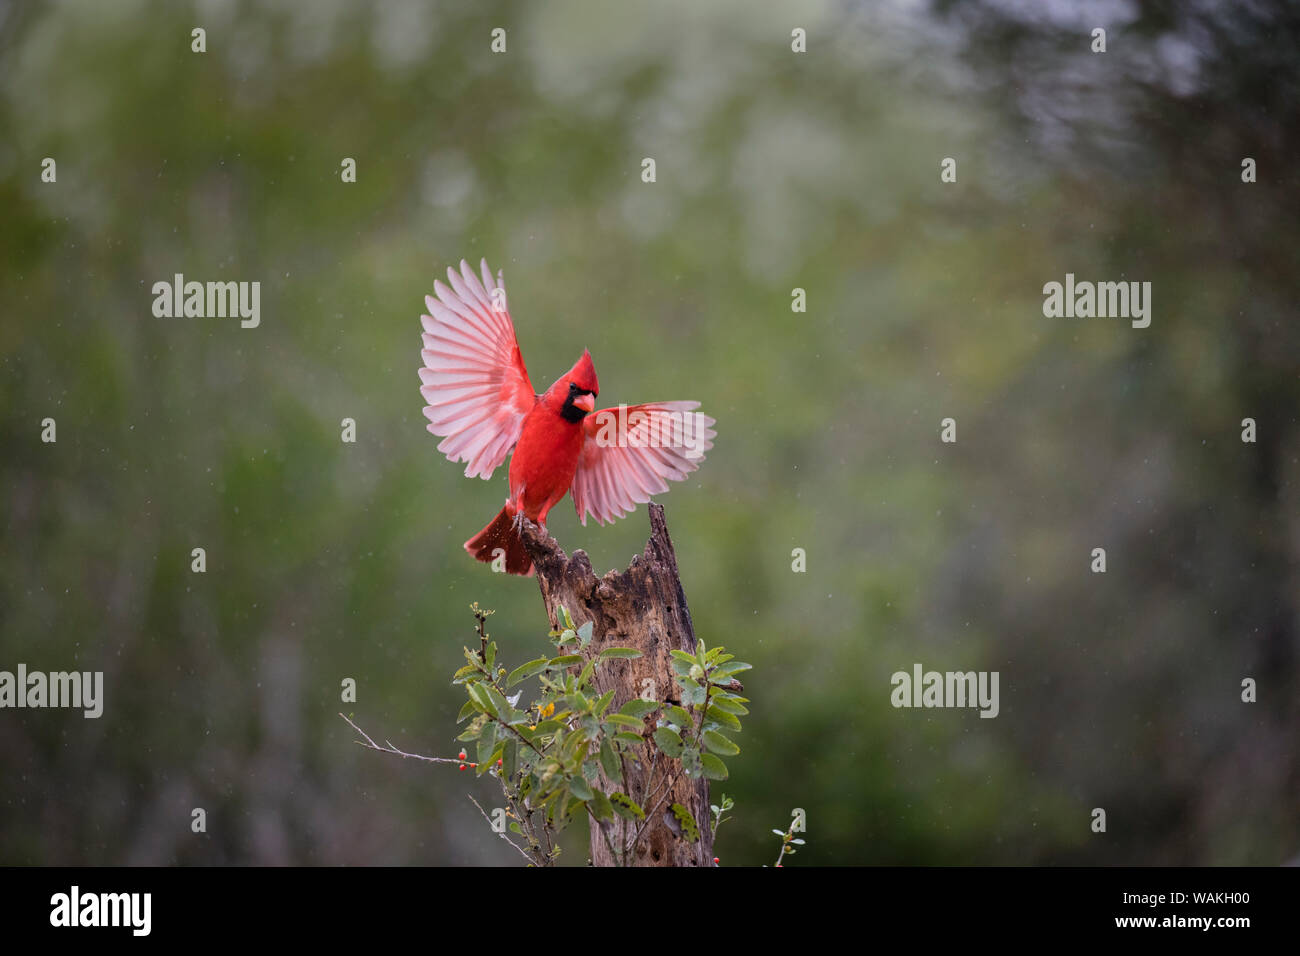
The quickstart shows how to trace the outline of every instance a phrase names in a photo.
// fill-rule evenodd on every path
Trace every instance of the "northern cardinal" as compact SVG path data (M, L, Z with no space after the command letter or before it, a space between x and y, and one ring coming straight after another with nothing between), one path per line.
M463 259L459 273L448 268L449 287L436 280L434 286L437 298L426 296L421 377L428 431L445 439L437 446L452 462L467 462L466 476L487 479L513 449L509 473L509 498L495 519L463 546L482 562L501 561L509 574L532 575L533 567L519 531L521 515L544 527L549 510L570 491L583 526L589 513L601 524L621 516L668 489L665 479L680 480L695 469L712 445L714 419L696 411L698 401L667 402L594 410L600 386L588 351L543 394L536 394L529 380L506 304L502 275L493 278L485 260L481 262L482 281Z

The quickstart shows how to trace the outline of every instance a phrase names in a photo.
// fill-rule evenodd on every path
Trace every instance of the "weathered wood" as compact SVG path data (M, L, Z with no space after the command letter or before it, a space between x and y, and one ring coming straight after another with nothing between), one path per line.
M546 530L526 521L521 532L533 562L551 626L557 627L559 607L566 607L576 626L593 622L592 653L611 646L634 647L644 656L632 660L614 659L602 663L595 680L598 692L616 691L611 711L637 696L678 704L681 696L671 665L671 649L695 652L696 640L662 506L648 504L651 535L643 552L622 572L612 571L598 579L584 550L568 557ZM629 795L647 810L646 829L630 862L638 866L708 866L713 857L707 779L691 780L681 773L680 761L661 757L653 769L624 760ZM676 802L690 809L701 830L701 839L694 843L683 840L670 808ZM615 848L631 844L637 824L619 818L605 825L605 834ZM591 856L594 866L617 865L595 821L591 822ZM649 737L658 712L647 720ZM672 779L671 788L662 785Z

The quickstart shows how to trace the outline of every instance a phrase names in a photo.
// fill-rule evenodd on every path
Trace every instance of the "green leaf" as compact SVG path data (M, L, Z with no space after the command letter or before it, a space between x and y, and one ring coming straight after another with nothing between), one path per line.
M587 744L587 736L584 730L579 726L565 736L559 752L559 757L567 766L575 761L579 762L585 757Z
M672 649L669 654L675 659L683 662L689 665L693 665L697 663L695 656L679 649Z
M728 777L728 770L724 762L716 756L708 753L705 753L700 755L701 762L705 776L712 780L726 780ZM713 808L716 813L718 808Z
M626 702L620 709L618 713L633 717L641 718L658 709L661 705L656 701L648 701L640 698L636 698Z
M730 662L715 669L710 676L711 682L724 683L729 680L732 675L751 669L752 665L741 662Z
M704 703L706 695L705 687L694 680L688 678L680 681L682 692L682 705L693 706Z
M695 779L702 775L703 771L701 759L701 752L698 745L693 745L684 746L681 758L683 770L690 778Z
M740 753L740 748L733 742L719 733L712 731L705 731L702 736L704 743L709 750L715 753L725 755L734 755Z
M600 651L599 658L603 659L617 658L621 659L635 659L643 656L641 651L630 647L610 647Z
M738 718L732 714L718 707L711 703L706 712L707 717L735 731L741 731L741 724Z
M631 717L621 713L608 714L604 719L606 723L627 727L633 730L639 730L644 727L644 723L643 719Z
M453 676L453 683L461 683L467 677L478 672L478 668L476 664L471 664L462 667L457 670Z
M581 645L584 647L591 641L594 627L593 622L589 621L577 629L577 635Z
M580 815L585 815L585 801L574 797L564 805L563 819L560 826L565 826Z
M573 768L580 764L587 756L591 744L583 730L579 728L568 735L560 749L560 756L567 768Z
M508 780L512 778L516 771L520 746L517 740L509 740L502 756L503 761L502 776L503 780Z
M602 769L610 780L619 780L622 775L622 765L609 738L604 738L601 742L599 757Z
M485 690L491 700L495 714L505 720L513 717L512 709L505 697L492 684L484 684Z
M612 819L614 815L614 809L609 798L604 793L599 790L595 790L592 798L589 802L593 815L599 820L605 820Z
M664 754L675 759L681 755L683 746L680 734L666 727L661 727L654 732L654 740Z
M734 715L746 715L750 712L742 703L743 698L717 691L711 698L711 707L715 706L719 709Z
M645 814L642 808L626 794L620 791L616 791L608 795L615 812L627 819L634 819L645 820Z
M567 667L581 663L584 659L582 655L578 654L571 654L567 655L563 655L550 659L548 663L550 666Z
M476 752L475 761L480 766L487 762L497 742L497 724L488 724L478 739Z
M630 747L638 746L644 742L643 738L639 733L626 732L619 732L614 735L614 739Z
M688 712L684 708L674 705L667 708L664 715L667 719L679 727L686 728L693 727L694 721Z
M572 778L569 783L570 790L573 795L579 799L584 801L592 799L593 795L593 790L584 778L579 775Z
M548 658L540 658L519 666L510 673L506 682L508 688L545 670L549 663Z
M456 723L460 723L478 710L473 700L468 700L461 709L456 719Z
M671 804L671 809L682 831L683 837L689 842L697 842L700 838L700 831L693 815L684 805L677 803Z
M498 759L503 759L506 746L506 740L500 740L496 746L486 759L478 761L476 769L477 775L481 776L489 772L496 767Z
M486 687L481 682L468 685L468 692L470 696L479 706L484 711L492 716L497 716L497 712Z

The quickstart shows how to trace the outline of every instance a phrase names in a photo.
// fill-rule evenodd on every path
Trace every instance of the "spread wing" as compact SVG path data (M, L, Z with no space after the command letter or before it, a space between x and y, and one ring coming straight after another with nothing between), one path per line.
M420 392L429 404L424 410L430 432L445 439L437 447L453 462L467 461L466 476L489 478L518 440L524 418L537 399L529 380L506 305L504 286L500 275L494 280L484 259L481 263L482 282L463 259L459 273L448 268L449 288L438 280L433 284L437 298L425 296L429 314L420 316L424 327Z
M715 419L696 411L699 402L678 401L603 409L588 416L584 421L585 439L571 490L580 521L585 525L588 513L603 525L633 510L637 503L647 503L652 495L668 491L666 480L681 480L696 469L713 443Z

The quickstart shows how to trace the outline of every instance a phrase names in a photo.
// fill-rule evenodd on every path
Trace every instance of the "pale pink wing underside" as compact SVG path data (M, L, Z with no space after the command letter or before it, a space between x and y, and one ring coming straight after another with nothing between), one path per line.
M714 419L696 411L699 402L678 401L604 409L587 416L584 422L585 440L571 489L577 513L584 526L588 513L602 524L631 512L638 503L648 502L652 495L668 491L667 480L681 480L697 469L716 436Z
M435 280L435 296L425 296L429 314L420 316L424 327L420 392L429 404L423 411L429 421L428 430L444 439L437 447L453 462L467 462L466 476L489 478L517 442L525 416L537 400L523 361L505 301L504 284L499 274L494 280L485 260L481 262L482 280L463 259L459 273L448 268L449 287Z

